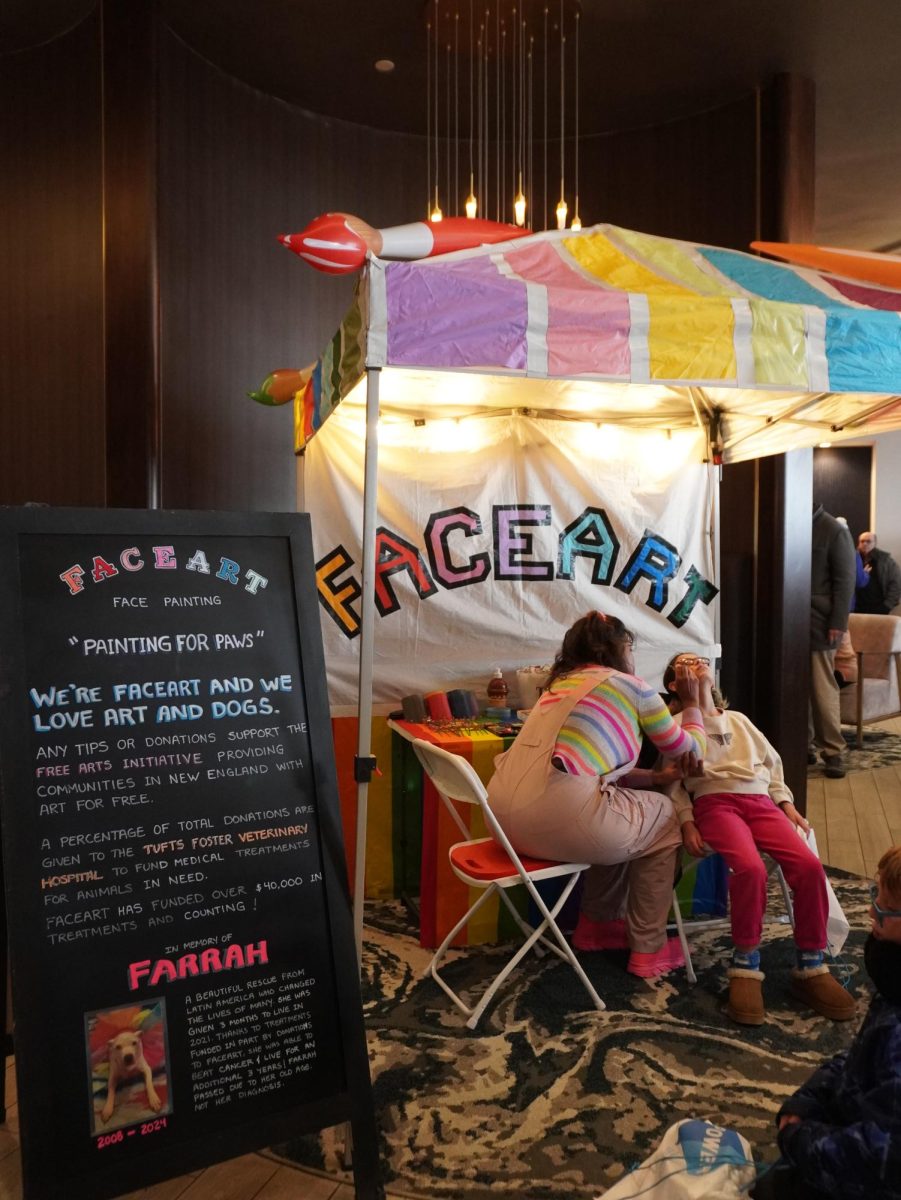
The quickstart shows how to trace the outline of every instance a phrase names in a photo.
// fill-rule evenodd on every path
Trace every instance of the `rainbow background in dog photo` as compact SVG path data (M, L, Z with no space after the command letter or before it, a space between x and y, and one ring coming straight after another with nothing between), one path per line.
M169 1081L169 1061L165 1001L160 999L148 1004L98 1010L85 1014L85 1032L91 1108L91 1129L93 1135L102 1135L124 1127L164 1116L172 1111ZM161 1102L160 1110L155 1113L149 1104L143 1076L138 1072L121 1081L116 1090L115 1108L110 1119L104 1122L101 1114L107 1098L110 1067L108 1054L110 1041L124 1032L140 1034L144 1057L151 1069L153 1085Z

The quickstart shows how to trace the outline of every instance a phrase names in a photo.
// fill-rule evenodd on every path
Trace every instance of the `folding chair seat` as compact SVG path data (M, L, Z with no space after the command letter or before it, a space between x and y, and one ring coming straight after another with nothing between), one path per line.
M685 960L686 976L691 984L697 983L697 978L693 965L686 931L691 930L724 927L728 927L730 923L729 915L685 920L682 915L680 899L674 888L673 897L673 920L682 948ZM791 893L781 867L767 855L763 853L762 857L767 868L768 877L775 879L779 886L785 905L787 921L794 927L794 913ZM707 857L714 857L712 850ZM699 860L691 859L692 864Z
M517 855L487 803L487 791L469 762L423 740L413 740L414 752L465 839L449 848L449 862L454 873L464 884L482 891L472 906L450 931L436 951L426 970L467 1018L466 1025L473 1030L499 987L532 948L539 954L549 949L572 966L598 1010L606 1008L555 921L583 871L588 870L589 863L560 862ZM525 939L472 1008L449 985L438 970L456 936L495 893L506 906ZM527 889L542 919L534 929L520 915L506 891L521 884ZM492 837L473 839L453 801L477 806ZM550 879L564 880L563 889L552 907L548 908L535 883Z

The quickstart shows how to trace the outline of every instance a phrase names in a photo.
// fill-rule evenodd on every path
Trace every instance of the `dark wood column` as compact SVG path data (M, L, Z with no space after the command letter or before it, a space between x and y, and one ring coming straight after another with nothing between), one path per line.
M810 557L812 502L812 450L800 450L723 467L720 532L722 580L721 605L723 656L721 679L724 693L760 727L782 756L786 778L801 812L806 810L806 767L809 672ZM763 240L809 240L812 234L814 208L815 88L812 81L784 74L758 93L757 148L757 237Z
M802 813L806 807L807 716L809 683L809 635L812 469L812 451L807 449L724 467L721 493L723 541L722 561L722 689L735 708L746 713L776 747L782 757L786 780Z
M160 410L157 164L158 150L156 107L159 39L154 0L101 0L102 182L105 393L106 411L106 503L112 507L158 507L160 502Z
M814 227L815 129L815 86L812 81L797 75L779 74L769 87L761 90L758 128L760 205L758 238L763 240L809 242L813 240Z

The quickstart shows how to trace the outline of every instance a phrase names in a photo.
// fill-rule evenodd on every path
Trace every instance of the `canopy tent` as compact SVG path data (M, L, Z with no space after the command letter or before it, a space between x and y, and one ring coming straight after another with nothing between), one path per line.
M742 253L654 237L608 226L542 233L519 240L413 262L386 262L370 256L354 304L324 355L310 369L271 376L256 398L269 402L295 399L295 448L301 452L340 402L363 403L359 387L366 376L365 467L361 555L357 846L364 846L372 706L378 421L416 424L440 414L457 419L503 412L631 430L652 437L695 434L696 461L731 462L832 440L876 433L901 425L901 293L819 272L770 263ZM355 887L358 949L362 935L364 853L357 853Z
M360 384L367 368L382 368L382 415L428 416L438 403L447 417L488 410L525 408L647 428L704 428L714 459L731 462L832 440L880 433L901 425L901 292L838 277L827 272L768 262L740 252L666 239L603 225L579 232L553 230L516 241L412 262L387 262L371 257L355 303L322 358L307 371L291 373L296 404L296 449L301 450L338 404ZM447 371L466 373L468 381L448 387L442 376Z

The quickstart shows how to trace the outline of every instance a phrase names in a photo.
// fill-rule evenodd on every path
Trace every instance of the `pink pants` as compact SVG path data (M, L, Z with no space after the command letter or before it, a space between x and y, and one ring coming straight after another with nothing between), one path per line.
M759 853L766 852L779 864L793 893L795 942L800 950L823 950L827 944L826 929L828 903L824 871L819 860L796 833L793 825L767 795L720 793L698 797L693 801L694 820L704 841L723 857L730 871L729 890L732 936L735 946L754 949L760 942L766 902L767 873Z

